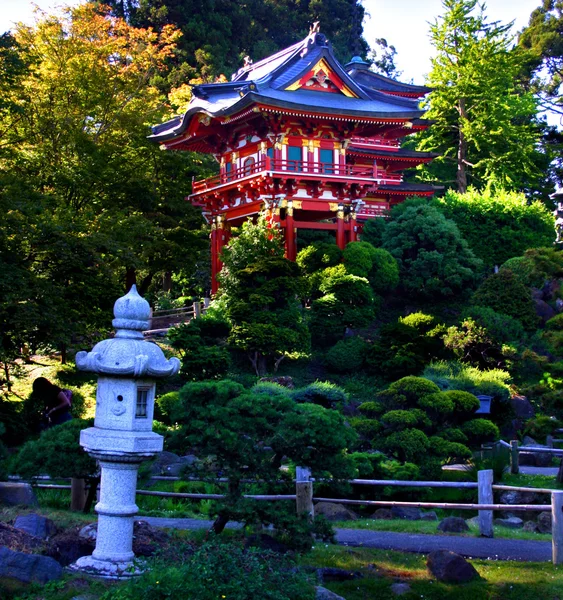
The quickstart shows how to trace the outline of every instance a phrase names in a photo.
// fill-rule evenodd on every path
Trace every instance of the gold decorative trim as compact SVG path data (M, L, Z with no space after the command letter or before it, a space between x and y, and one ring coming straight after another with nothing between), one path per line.
M294 209L302 209L303 202L299 200L292 200Z
M329 202L329 210L333 212L337 212L339 204L334 202Z

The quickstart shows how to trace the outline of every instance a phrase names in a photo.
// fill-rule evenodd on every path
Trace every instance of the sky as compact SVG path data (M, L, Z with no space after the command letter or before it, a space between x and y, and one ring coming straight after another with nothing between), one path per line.
M376 38L384 38L397 49L396 64L402 73L401 80L421 85L424 81L424 75L429 72L432 49L428 39L429 22L433 22L442 11L442 0L363 0L363 5L369 15L364 23L364 35L369 44L373 44ZM48 12L54 7L70 4L77 4L81 0L38 0L31 2L24 0L0 0L0 33L11 28L15 22L22 21L26 23L33 23L33 9L35 5ZM486 13L490 20L500 20L503 24L515 20L514 34L527 24L531 12L541 4L541 0L490 0L486 3Z

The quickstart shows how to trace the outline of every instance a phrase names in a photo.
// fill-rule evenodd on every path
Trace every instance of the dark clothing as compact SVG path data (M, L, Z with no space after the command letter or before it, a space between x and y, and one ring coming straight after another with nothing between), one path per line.
M72 419L72 416L70 412L70 406L66 406L53 411L49 416L49 423L51 426L60 424L68 421ZM52 386L52 391L46 396L45 401L46 411L52 410L62 402L58 397L61 392L69 397L68 391L62 389L57 386Z

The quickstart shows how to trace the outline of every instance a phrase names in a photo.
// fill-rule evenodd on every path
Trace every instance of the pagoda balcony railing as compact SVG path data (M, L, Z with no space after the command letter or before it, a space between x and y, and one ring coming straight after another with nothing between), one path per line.
M235 182L260 173L284 174L291 173L301 174L305 176L318 175L325 177L368 179L381 184L399 184L402 179L400 174L389 174L376 167L361 165L343 165L335 163L325 163L295 160L272 159L268 156L259 161L229 171L225 171L215 176L199 181L194 181L192 188L192 194L201 193L219 186Z

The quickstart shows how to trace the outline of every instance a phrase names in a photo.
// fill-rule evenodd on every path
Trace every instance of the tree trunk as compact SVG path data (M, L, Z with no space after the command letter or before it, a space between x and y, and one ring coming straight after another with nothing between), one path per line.
M97 489L100 482L100 476L96 477L91 477L87 479L89 486L88 492L84 506L83 512L86 514L89 513L97 494Z
M163 278L162 287L164 292L170 292L172 288L172 273L168 271L163 274Z
M62 343L61 346L61 364L65 365L67 362L67 345L64 343Z
M460 117L459 122L459 135L457 161L457 175L456 180L459 193L465 193L467 190L467 175L466 171L467 149L467 144L463 130L463 120L467 118L465 98L460 98L459 103L459 108L458 108Z
M229 519L225 514L222 514L218 515L213 524L211 530L217 535L221 533L224 529L229 520Z

